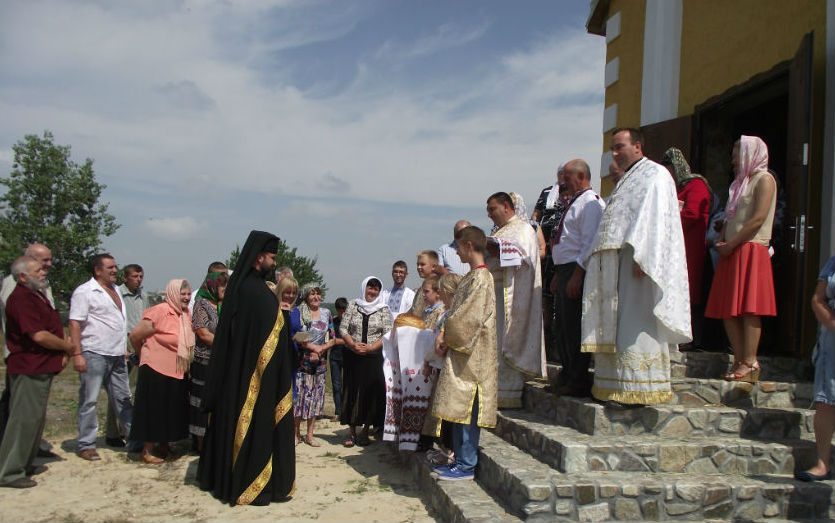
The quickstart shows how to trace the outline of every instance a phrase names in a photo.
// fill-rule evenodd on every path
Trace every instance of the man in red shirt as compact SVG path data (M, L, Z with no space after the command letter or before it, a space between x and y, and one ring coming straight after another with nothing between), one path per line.
M27 488L38 484L28 476L46 471L46 466L32 466L44 428L49 393L53 377L63 369L73 348L71 343L65 339L59 314L44 294L47 284L46 269L42 263L34 258L23 256L13 262L11 269L18 283L6 303L6 341L10 354L6 361L12 390L9 420L0 445L0 487Z

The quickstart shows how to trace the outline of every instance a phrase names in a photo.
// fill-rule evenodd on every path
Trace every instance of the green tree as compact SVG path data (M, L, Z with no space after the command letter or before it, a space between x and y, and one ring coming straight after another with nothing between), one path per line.
M300 286L310 282L317 282L321 287L323 292L327 292L327 288L324 284L323 278L316 267L318 256L311 258L299 255L296 247L290 248L284 240L279 240L278 250L276 256L276 266L279 267L285 266L290 267L293 271L294 276ZM240 254L240 246L236 245L226 262L228 268L233 269ZM271 275L269 279L274 280L274 275Z
M75 287L89 278L88 260L100 250L102 238L114 234L119 227L114 216L108 213L108 204L99 202L105 185L96 182L91 159L87 158L81 166L70 160L70 146L55 145L52 132L44 131L43 138L33 134L13 145L14 158L10 176L0 179L0 185L6 186L6 192L0 198L0 266L7 270L13 260L20 255L27 244L37 241L46 245L52 250L53 267L49 277L56 298L67 301Z

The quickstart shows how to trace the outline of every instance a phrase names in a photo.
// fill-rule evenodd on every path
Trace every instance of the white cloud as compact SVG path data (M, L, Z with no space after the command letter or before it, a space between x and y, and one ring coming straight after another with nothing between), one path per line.
M484 35L491 25L487 21L483 21L472 27L461 27L454 24L445 23L440 25L433 34L419 38L413 42L405 43L392 40L385 41L375 54L375 58L385 62L397 64L403 61L429 56L446 50L476 41Z
M192 217L149 218L145 223L145 227L155 236L162 239L172 241L189 239L203 232L205 224L200 223Z
M192 239L217 232L219 221L236 220L236 236L225 243L242 242L253 220L248 194L296 196L286 209L259 210L272 217L263 227L290 228L301 245L311 222L327 220L346 244L364 245L368 238L381 238L384 275L399 251L412 252L415 242L432 249L446 239L451 224L434 223L434 213L394 220L394 214L417 205L437 205L453 221L459 217L449 209L471 209L482 220L485 197L498 189L521 192L531 207L542 187L551 183L557 163L582 156L595 168L600 163L605 39L585 34L582 25L537 36L520 47L518 41L508 45L505 55L491 53L455 74L436 75L429 64L419 85L393 81L389 74L393 62L439 56L477 45L494 31L497 22L454 23L439 16L415 39L383 37L365 50L346 55L354 77L313 79L307 91L291 82L293 71L307 63L286 53L342 38L363 25L376 3L248 0L157 2L148 7L136 2L11 2L4 5L0 25L0 68L11 73L0 76L0 164L11 161L9 146L27 134L53 130L58 143L72 145L74 159L94 157L96 174L112 188L122 189L110 211L118 217L129 214L135 223L129 243ZM206 223L189 216L169 217L171 206L131 202L130 189L141 188L145 199L179 194L212 208ZM321 262L339 279L344 258L328 259L329 243L311 244L305 254L322 252ZM341 202L361 201L360 208L333 204L335 194ZM362 268L350 276L360 282ZM200 255L220 257L205 248ZM126 226L116 236L129 234ZM411 229L421 229L420 240Z

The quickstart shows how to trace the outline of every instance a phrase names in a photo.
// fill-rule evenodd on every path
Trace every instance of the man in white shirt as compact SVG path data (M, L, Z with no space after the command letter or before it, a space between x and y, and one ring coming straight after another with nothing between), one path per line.
M408 288L405 284L406 279L408 275L408 271L406 262L402 260L398 260L393 264L392 271L393 286L387 289L382 292L382 300L387 303L393 320L400 314L410 311L416 292Z
M470 269L469 264L462 263L458 254L456 241L453 239L450 243L441 245L437 251L439 262L434 272L439 275L450 273L458 274L462 276L466 275ZM453 234L471 225L467 220L459 220L454 226Z
M83 460L94 461L101 459L96 450L98 427L96 404L103 384L107 392L109 403L113 408L124 435L130 434L132 407L127 368L127 353L125 341L127 334L125 305L115 284L118 272L116 260L110 254L98 254L90 261L94 277L75 289L70 300L69 331L73 347L72 360L73 366L80 374L78 417L78 427L79 431L77 453Z
M557 394L573 396L590 396L592 380L588 372L591 354L581 352L581 327L583 286L586 261L590 253L605 206L603 199L593 191L590 185L590 172L588 164L584 160L576 159L567 163L564 168L564 181L571 197L561 218L551 235L551 254L555 269L550 288L555 297L556 323L554 330L557 350L563 366L558 383Z

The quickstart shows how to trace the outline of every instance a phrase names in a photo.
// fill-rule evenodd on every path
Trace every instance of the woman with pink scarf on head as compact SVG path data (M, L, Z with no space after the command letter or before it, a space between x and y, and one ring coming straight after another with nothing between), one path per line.
M757 382L761 370L756 358L761 332L761 316L776 316L776 304L770 256L768 251L776 203L776 181L768 171L768 152L766 144L758 137L744 135L734 144L732 159L736 177L729 190L729 198L726 208L726 220L716 248L720 256L704 316L722 319L734 352L733 368L722 377L729 381Z
M130 440L144 442L139 462L150 464L161 464L169 454L168 442L188 438L189 407L185 376L192 360L195 341L188 305L191 297L191 288L185 279L173 279L167 284L165 301L144 311L142 319L130 333L130 341L140 358Z

